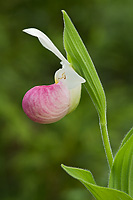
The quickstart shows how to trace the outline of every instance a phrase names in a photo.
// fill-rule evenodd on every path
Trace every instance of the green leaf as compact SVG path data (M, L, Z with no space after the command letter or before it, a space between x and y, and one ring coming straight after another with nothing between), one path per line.
M123 141L122 145L115 157L113 165L111 171L109 181L109 186L110 188L114 188L125 192L131 196L133 197L133 138L132 129L128 134Z
M133 135L133 127L126 135L122 142L121 147L125 144L130 137L131 136Z
M69 167L62 165L63 169L70 175L74 178L78 180L86 186L86 187L92 194L97 200L129 200L133 200L130 196L125 193L121 191L109 188L103 187L99 187L101 186L96 185L92 175L90 171L85 170L77 168Z
M96 108L101 119L101 123L105 123L106 109L106 100L104 91L101 83L95 68L91 59L79 35L71 21L65 11L63 11L64 23L64 43L65 49L67 53L68 60L72 65L75 70L82 76L86 79L86 81L85 86Z
M89 170L86 170L79 168L68 167L62 164L63 165L61 165L63 169L69 173L69 175L71 175L75 178L86 181L87 183L89 181L91 183L95 185L96 185L95 181L92 174Z
M133 196L133 157L132 155L131 164L130 162L129 176L130 177L129 182L129 193L132 198Z

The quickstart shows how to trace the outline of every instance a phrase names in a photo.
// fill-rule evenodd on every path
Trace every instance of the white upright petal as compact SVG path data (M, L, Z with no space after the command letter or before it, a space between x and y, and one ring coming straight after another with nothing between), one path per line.
M63 61L63 63L69 64L69 63L66 59L56 47L53 43L44 33L39 30L35 28L30 28L22 30L24 31L24 32L29 34L38 38L41 44L46 48L52 52L62 61Z

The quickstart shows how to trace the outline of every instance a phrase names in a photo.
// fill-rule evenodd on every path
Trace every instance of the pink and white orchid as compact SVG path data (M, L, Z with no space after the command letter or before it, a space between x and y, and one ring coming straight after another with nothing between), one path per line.
M55 76L55 83L51 85L48 85L36 86L31 89L25 94L22 102L22 106L24 111L29 118L34 121L39 123L46 124L52 123L57 121L64 117L67 114L71 112L76 108L79 103L80 98L81 94L81 83L85 83L85 79L78 75L74 70L71 65L55 46L52 42L45 34L38 30L34 28L24 29L23 31L33 36L37 37L42 45L49 50L55 54L61 61L62 68L56 71Z

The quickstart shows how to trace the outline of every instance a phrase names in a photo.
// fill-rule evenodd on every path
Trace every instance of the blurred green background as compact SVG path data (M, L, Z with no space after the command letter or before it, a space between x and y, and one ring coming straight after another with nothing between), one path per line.
M91 170L97 183L104 186L107 186L108 168L99 130L97 113L84 87L82 91L82 97L79 106L75 111L58 122L50 125L43 125L32 122L25 114L22 109L21 104L23 96L27 90L36 85L47 84L52 84L55 71L61 67L58 58L41 46L37 39L22 32L24 28L36 27L46 33L65 56L63 45L63 23L61 10L64 9L70 16L85 44L91 56L100 77L106 93L108 108L108 125L113 153L115 154L120 144L122 139L132 126L133 114L133 0L70 0L66 1L60 0L53 1L49 0L2 0L0 3L0 181L0 200L40 200L44 199L49 200L84 200L93 199L89 192L77 181L68 176L60 167L61 163L71 166L80 167Z

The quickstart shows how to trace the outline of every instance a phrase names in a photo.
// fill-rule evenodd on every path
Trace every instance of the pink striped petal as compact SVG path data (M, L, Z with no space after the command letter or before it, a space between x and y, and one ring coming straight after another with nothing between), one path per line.
M50 85L36 86L29 90L25 95L22 102L22 106L24 111L29 118L34 121L39 123L46 124L52 123L57 121L64 117L68 112L70 104L70 93L67 87L61 82L58 82L60 83Z

